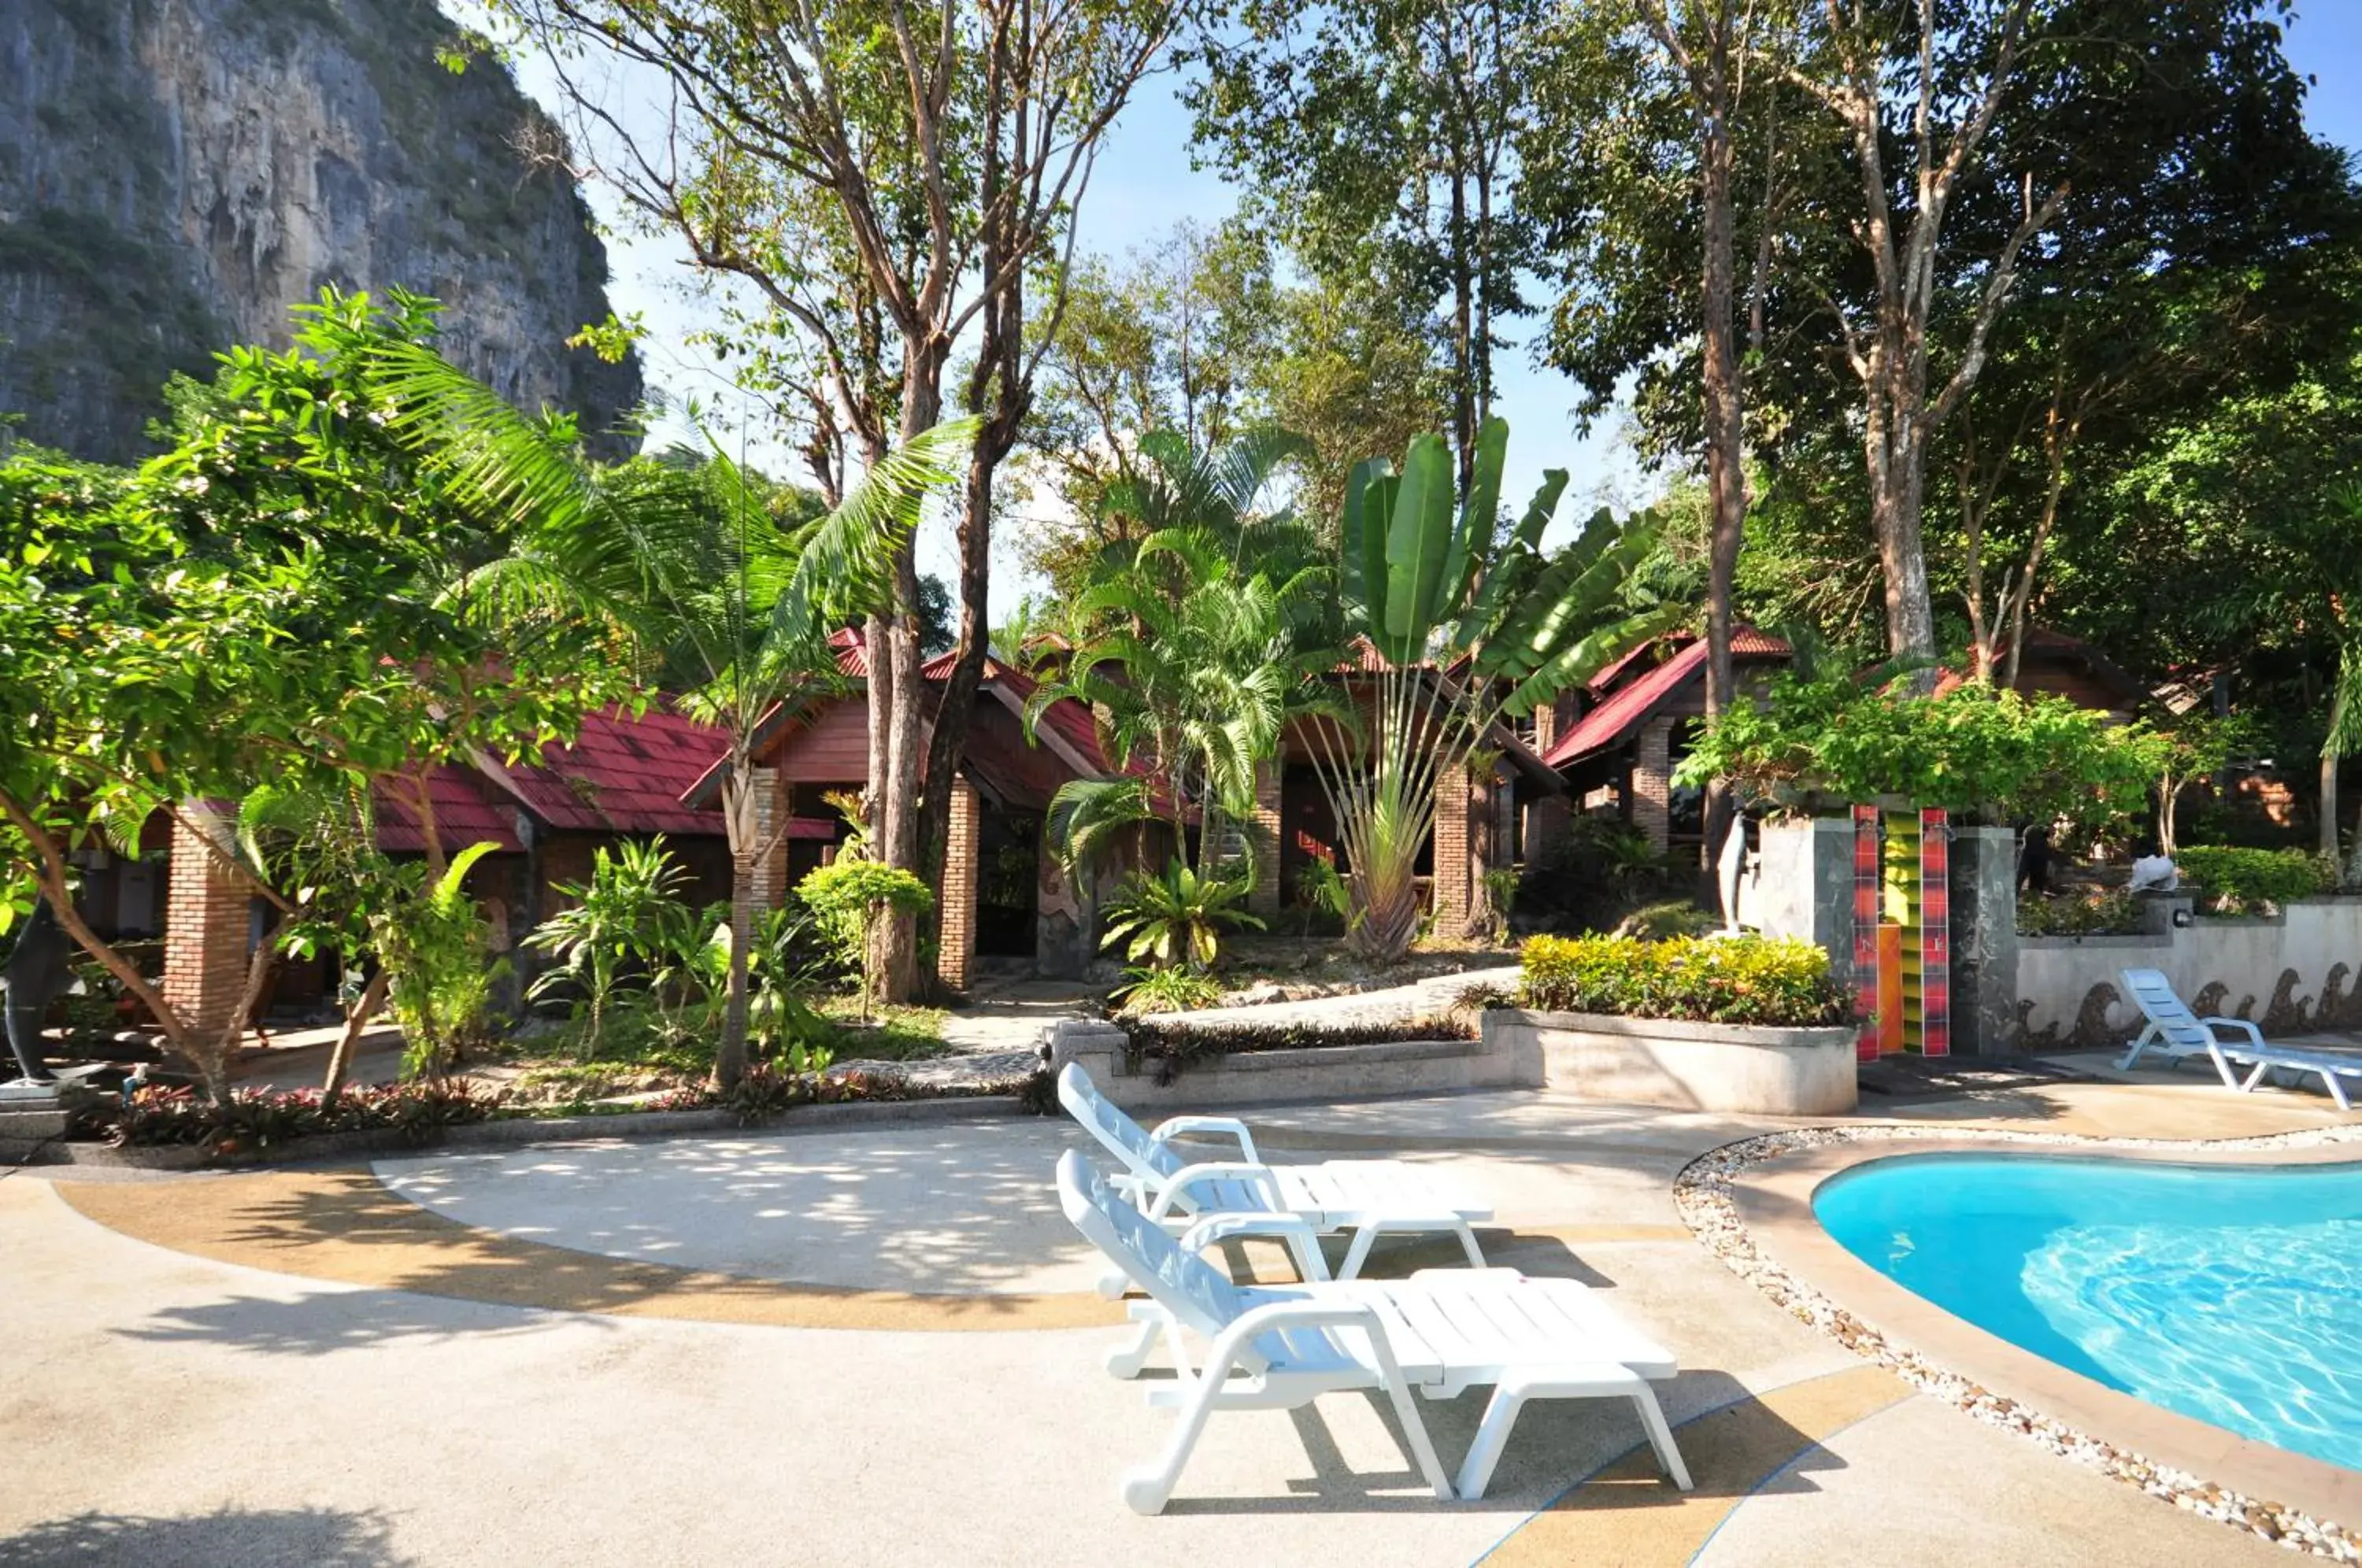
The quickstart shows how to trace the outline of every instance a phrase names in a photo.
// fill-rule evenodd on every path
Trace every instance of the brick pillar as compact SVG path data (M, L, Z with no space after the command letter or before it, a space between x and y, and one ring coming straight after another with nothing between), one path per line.
M215 1034L230 1021L245 980L250 948L250 890L191 832L191 823L224 847L233 843L232 806L221 801L189 801L173 825L169 872L162 996L188 1028L202 1034Z
M1635 759L1631 774L1632 820L1654 848L1662 853L1669 846L1670 741L1673 720L1661 717L1648 722L1637 738Z
M1266 761L1257 766L1252 841L1255 860L1255 881L1247 900L1249 911L1268 921L1277 915L1282 901L1281 774L1277 761Z
M775 767L753 769L756 797L756 828L757 844L767 843L790 814L788 790ZM754 899L757 910L775 910L785 906L788 897L788 845L782 839L756 867Z
M973 784L964 777L955 779L948 813L947 838L944 880L938 891L940 905L938 973L945 987L955 991L966 991L971 982L976 940L980 802Z
M1437 781L1437 799L1433 834L1433 910L1437 932L1456 936L1463 933L1472 911L1471 796L1473 791L1466 768L1448 768Z

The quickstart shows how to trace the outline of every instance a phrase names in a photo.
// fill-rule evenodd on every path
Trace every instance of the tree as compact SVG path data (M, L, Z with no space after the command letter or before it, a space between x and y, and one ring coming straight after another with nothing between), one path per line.
M749 1010L749 959L758 870L784 845L785 821L766 830L753 750L765 715L836 692L843 682L827 636L838 625L872 609L888 592L928 499L956 480L956 464L977 432L976 421L955 421L922 432L874 464L829 515L791 535L778 524L750 477L716 451L697 470L596 470L579 463L571 450L427 350L411 347L381 355L398 433L431 458L447 484L478 506L504 514L527 547L483 568L469 586L494 624L511 633L580 618L636 640L648 655L642 666L676 690L681 710L727 735L720 800L733 867L729 990L714 1073L726 1088L745 1071Z
M1135 520L1145 539L1106 554L1069 616L1072 650L1027 703L1029 728L1053 703L1072 699L1093 710L1118 778L1068 781L1053 800L1049 827L1071 861L1087 858L1117 833L1142 822L1164 822L1184 865L1193 820L1198 830L1193 882L1222 879L1226 849L1238 825L1252 821L1258 768L1276 757L1286 723L1323 700L1319 678L1335 660L1319 622L1322 580L1316 541L1289 508L1257 510L1279 463L1301 448L1293 436L1257 432L1214 452L1191 451L1176 432L1160 431L1142 439L1137 477L1112 484L1101 503Z
M197 816L191 803L274 784L292 790L406 790L419 801L430 882L447 870L424 777L438 761L473 750L507 754L568 734L585 708L605 700L606 673L571 626L552 625L534 639L496 645L445 596L456 575L507 548L501 528L459 500L386 429L378 357L432 338L434 302L396 293L385 304L330 293L303 312L291 350L230 349L213 385L178 397L171 447L133 475L101 475L17 454L0 480L0 634L11 649L1 677L0 813L9 826L8 858L30 867L67 931L154 1013L174 1050L197 1066L210 1094L225 1092L227 1065L283 934L303 915L293 896ZM274 911L272 929L253 952L242 994L218 1034L203 1035L73 911L66 856L82 844L127 842L160 810L191 828L182 842L251 889ZM546 438L570 440L571 424L559 420Z
M1345 630L1365 640L1379 662L1361 734L1332 723L1305 725L1349 864L1355 945L1377 962L1398 962L1417 933L1416 860L1433 826L1438 788L1457 788L1502 717L1518 717L1689 615L1685 604L1630 613L1623 602L1628 574L1655 547L1660 523L1640 515L1618 524L1603 511L1558 555L1545 557L1540 542L1567 483L1565 471L1552 469L1508 536L1498 536L1496 514L1508 427L1496 417L1479 431L1474 488L1455 496L1450 456L1440 437L1426 435L1412 441L1398 474L1381 458L1356 468L1341 526L1341 569Z
M1055 326L1071 231L1103 134L1163 53L1176 12L1158 0L1080 9L1048 0L988 0L930 8L842 4L752 8L709 0L657 6L636 0L496 0L495 8L544 50L567 97L572 142L644 226L678 238L704 274L740 282L762 302L750 325L756 381L807 423L815 472L840 470L845 444L872 467L940 423L954 346L975 342L961 399L983 422L970 448L960 524L960 655L931 714L921 674L921 605L913 547L905 543L892 564L890 594L868 626L869 788L885 863L911 870L938 866L954 771L984 665L994 476L1020 436L1047 332L1034 330L1030 285L1047 278L1045 321ZM626 117L583 66L620 61L661 82L662 110ZM915 930L898 919L887 935L887 994L905 999L917 985Z
M1188 56L1203 72L1184 93L1197 117L1197 133L1230 173L1264 194L1315 276L1333 285L1375 279L1423 319L1440 310L1431 330L1441 349L1452 440L1463 489L1473 482L1476 431L1494 405L1494 359L1502 326L1526 312L1518 280L1531 260L1530 226L1515 203L1516 132L1528 91L1531 37L1546 9L1531 0L1361 0L1319 7L1290 0L1250 0L1192 42Z

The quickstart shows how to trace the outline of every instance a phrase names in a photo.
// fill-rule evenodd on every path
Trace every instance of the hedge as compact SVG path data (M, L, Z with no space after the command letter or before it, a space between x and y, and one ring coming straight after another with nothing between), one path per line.
M2296 900L2330 891L2336 882L2335 869L2317 856L2300 850L2275 850L2223 846L2194 846L2179 849L2174 859L2182 880L2195 884L2206 896L2210 912L2238 913L2259 909L2276 909Z
M1521 948L1521 1004L1536 1010L1588 1012L1666 1020L1794 1028L1846 1024L1855 1016L1853 1000L1831 975L1826 952L1803 940L1752 937L1679 937L1658 941L1604 935L1565 936L1531 937Z

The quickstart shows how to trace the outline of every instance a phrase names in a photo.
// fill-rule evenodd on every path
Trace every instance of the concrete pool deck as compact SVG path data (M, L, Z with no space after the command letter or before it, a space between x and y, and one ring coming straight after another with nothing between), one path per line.
M2204 1563L2287 1561L2258 1538L2179 1511L1930 1399L1778 1309L1698 1245L1674 1206L1672 1178L1697 1154L1783 1124L1617 1107L1520 1092L1267 1110L1251 1118L1274 1157L1383 1154L1449 1167L1492 1195L1499 1219L1479 1233L1496 1262L1588 1281L1683 1358L1664 1401L1699 1486L1685 1496L1654 1480L1628 1408L1567 1400L1529 1408L1482 1502L1440 1504L1424 1494L1377 1401L1336 1395L1304 1411L1219 1414L1164 1517L1139 1518L1120 1505L1118 1477L1155 1452L1173 1419L1099 1369L1118 1311L1088 1290L1098 1271L1050 1207L1049 1165L1083 1137L1061 1122L1032 1121L555 1145L236 1176L0 1179L0 1440L13 1463L0 1496L0 1562L382 1564L818 1562L1461 1562L1825 1563L1833 1560ZM2337 1122L2317 1096L2230 1093L2186 1074L2180 1081L2063 1084L1882 1108L1913 1121L2163 1137L2246 1136ZM1447 1464L1468 1444L1483 1393L1422 1406ZM1449 1240L1382 1243L1374 1274L1452 1262ZM1285 1278L1278 1253L1248 1249L1232 1266Z

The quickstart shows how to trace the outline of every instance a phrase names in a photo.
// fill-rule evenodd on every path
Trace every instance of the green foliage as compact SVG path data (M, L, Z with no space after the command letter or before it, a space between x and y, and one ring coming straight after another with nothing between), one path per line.
M1296 881L1298 901L1308 912L1342 922L1350 920L1351 892L1345 878L1337 869L1332 859L1315 856L1299 866Z
M2330 892L2337 886L2338 869L2334 861L2301 851L2207 846L2183 846L2174 859L2181 879L2203 891L2206 910L2220 914L2274 911L2294 900Z
M1689 900L1675 900L1647 905L1626 916L1615 928L1616 936L1652 940L1683 936L1703 936L1719 926L1716 916Z
M1120 1013L1128 1017L1197 1010L1216 1006L1222 993L1222 985L1210 972L1186 966L1131 967L1125 970L1125 982L1110 992L1110 999L1120 1002Z
M2138 933L2142 925L2137 901L2123 890L2110 890L2088 896L2060 895L2048 898L2022 897L2016 906L2016 928L2022 936L2072 936Z
M203 1145L216 1158L249 1157L286 1152L298 1139L325 1134L394 1130L413 1145L433 1143L443 1127L488 1121L499 1108L501 1099L463 1079L437 1083L392 1085L346 1089L330 1096L313 1090L281 1092L233 1090L219 1100L201 1098L190 1089L149 1088L137 1090L127 1104L100 1112L82 1129L118 1146Z
M1797 939L1676 937L1654 942L1617 936L1591 935L1576 937L1535 936L1520 948L1522 1006L1540 1010L1590 1012L1656 1019L1793 1028L1845 1024L1853 1019L1853 1000L1830 973L1827 955L1817 946Z
M684 876L658 836L649 842L622 842L612 855L605 847L596 849L588 883L556 883L551 891L572 903L536 927L524 941L527 948L554 955L562 962L535 978L526 995L536 999L566 988L575 991L574 1012L590 1020L585 1052L595 1056L604 1017L614 999L617 984L628 965L654 960L661 951L691 966L710 944L692 935L683 942L678 907L672 895Z
M491 1038L497 986L509 971L506 960L492 961L490 928L463 888L464 878L478 860L499 847L490 841L475 844L453 858L440 876L429 880L424 865L400 867L404 894L379 920L378 948L391 977L386 1000L404 1034L403 1071L406 1077L439 1077L469 1048Z
M857 960L862 979L860 997L861 1018L867 1021L878 977L877 933L884 922L896 915L920 915L933 907L933 892L913 874L870 860L840 858L808 874L798 886L798 895L812 911L823 930L843 948L849 948Z
M2028 698L1970 682L1931 699L1841 679L1816 683L1785 678L1775 683L1769 703L1737 702L1699 740L1674 777L1691 785L1721 777L1786 806L1808 805L1815 796L1830 802L1867 802L1884 796L1996 821L2068 819L2087 824L2140 810L2159 770L2157 738L2141 726L2117 726L2103 715L2051 695Z
M1633 569L1653 551L1661 521L1641 513L1619 524L1602 510L1563 550L1546 556L1540 543L1566 485L1565 470L1552 469L1506 538L1497 518L1508 427L1493 418L1478 432L1468 493L1458 495L1449 452L1439 436L1414 439L1398 473L1379 458L1360 464L1350 481L1339 536L1346 631L1367 640L1386 665L1373 679L1373 733L1363 745L1314 757L1339 828L1354 896L1353 942L1370 958L1397 962L1418 933L1416 862L1432 830L1439 789L1462 789L1473 756L1490 745L1496 722L1517 718L1687 616L1686 608L1661 603L1636 609L1630 591ZM1465 656L1466 667L1445 682L1431 665Z
M1416 1041L1473 1039L1476 1030L1467 1016L1443 1015L1376 1023L1250 1022L1202 1027L1161 1023L1153 1019L1126 1019L1127 1050L1142 1063L1152 1064L1155 1082L1169 1085L1188 1064L1221 1055L1275 1050L1310 1049Z
M1245 878L1205 876L1176 859L1170 862L1161 876L1134 871L1109 904L1103 947L1124 945L1126 956L1134 962L1151 958L1158 967L1183 966L1202 969L1210 966L1217 955L1220 930L1231 927L1264 928L1262 919L1239 907L1253 887Z

